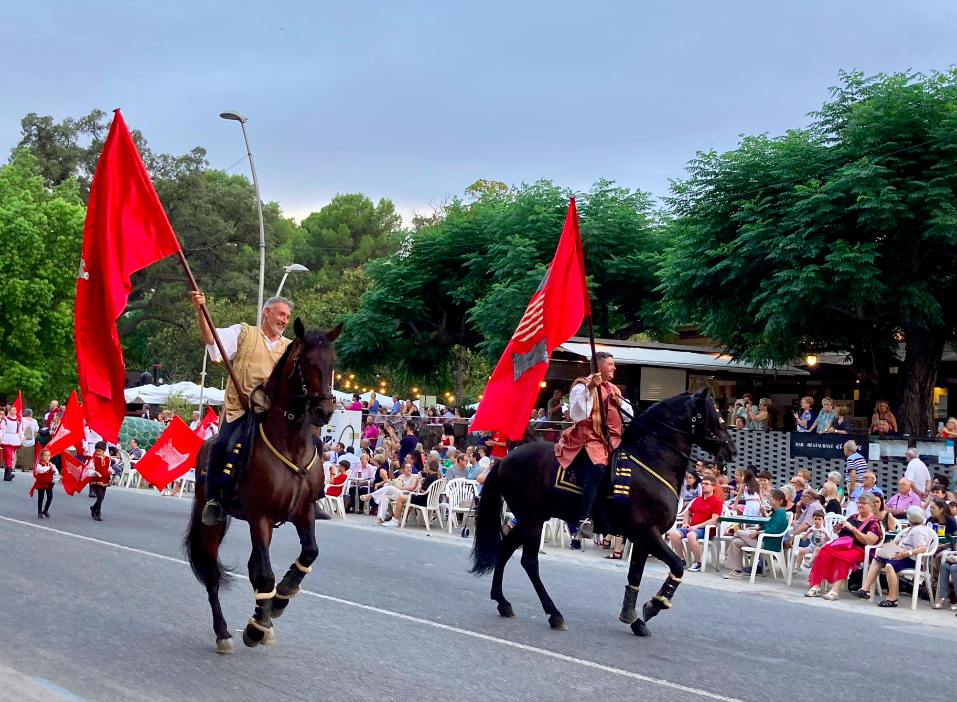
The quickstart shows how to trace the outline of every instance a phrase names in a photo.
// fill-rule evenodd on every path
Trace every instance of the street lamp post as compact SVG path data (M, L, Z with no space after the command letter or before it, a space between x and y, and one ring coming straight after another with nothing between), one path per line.
M275 294L276 297L279 297L289 274L293 272L309 272L307 267L296 263L283 267L284 273L278 288Z
M249 145L248 137L245 128L246 117L242 116L238 111L230 110L220 113L221 118L229 120L238 121L241 125L250 165L257 202L257 208L260 237L260 260L257 317L257 326L261 325L263 301L265 257L265 244L262 205L259 186L252 154Z

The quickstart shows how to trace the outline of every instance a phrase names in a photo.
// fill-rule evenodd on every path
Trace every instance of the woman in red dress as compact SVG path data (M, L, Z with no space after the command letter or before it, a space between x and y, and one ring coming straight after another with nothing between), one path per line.
M874 514L876 502L872 493L864 493L857 499L858 514L848 518L845 522L836 524L833 528L839 537L820 548L819 552L813 563L809 578L810 589L804 595L808 597L821 596L824 582L831 583L830 591L822 597L828 600L836 600L841 586L850 573L858 568L864 559L864 547L879 542L883 536L877 519Z

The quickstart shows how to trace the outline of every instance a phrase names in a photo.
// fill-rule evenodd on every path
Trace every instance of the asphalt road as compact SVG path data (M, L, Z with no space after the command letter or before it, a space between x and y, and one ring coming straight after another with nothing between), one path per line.
M541 574L571 630L553 633L516 558L506 573L505 588L518 617L501 619L488 597L489 579L468 575L465 540L414 538L391 529L319 522L320 560L276 627L278 646L246 649L236 636L236 656L217 656L205 591L193 578L179 549L189 507L186 501L110 488L100 524L89 519L87 496L68 497L57 487L50 520L37 520L25 476L0 484L0 591L4 600L0 622L0 663L92 702L387 700L631 700L782 699L813 702L838 694L843 699L869 699L878 689L882 699L912 699L917 681L901 671L928 671L919 684L923 699L946 699L953 693L947 672L957 664L957 627L930 627L747 593L727 592L694 585L689 573L672 609L650 623L654 636L640 640L616 620L625 581L623 569L585 567L568 559L546 559ZM249 582L238 578L221 599L231 629L239 631L253 611ZM246 525L235 521L224 546L223 560L243 575L250 548ZM299 552L295 530L288 524L277 531L272 550L274 568L280 576ZM657 569L647 577L640 602L657 590L661 578Z

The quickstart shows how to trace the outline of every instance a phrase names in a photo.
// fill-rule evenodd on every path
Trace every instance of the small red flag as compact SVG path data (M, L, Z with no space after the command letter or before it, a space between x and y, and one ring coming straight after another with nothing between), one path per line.
M142 477L156 488L160 489L180 477L194 467L199 449L204 441L195 434L183 420L176 415L159 438L136 464L136 469Z
M82 414L78 403L75 389L71 394L57 429L51 440L44 448L50 450L54 456L70 446L76 447L78 454L82 455L83 451L84 433Z
M61 482L66 493L71 496L76 493L81 491L90 481L91 477L84 477L87 467L81 460L66 452L62 452L61 457L62 470L61 477Z
M577 212L574 199L571 199L557 250L543 280L529 302L528 306L488 383L471 426L472 430L503 431L511 440L520 440L523 436L553 349L575 334L580 327L589 306L584 277Z
M205 440L206 431L209 426L216 424L218 424L219 418L209 405L203 418L197 426L194 431L198 437Z
M22 391L18 389L18 394L16 400L11 404L16 410L18 418L22 418L23 414L22 405Z
M124 384L125 367L115 322L125 308L131 288L130 274L179 251L180 247L126 125L119 111L115 109L114 117L93 178L85 222L75 309L75 339L79 382L87 425L107 441L116 442L125 411Z

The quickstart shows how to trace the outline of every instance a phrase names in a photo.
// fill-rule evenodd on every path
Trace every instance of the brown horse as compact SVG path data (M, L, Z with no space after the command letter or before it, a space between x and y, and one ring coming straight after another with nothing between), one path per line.
M279 361L262 390L269 408L258 417L249 459L235 492L236 497L226 508L229 515L248 522L252 541L248 570L255 600L255 610L242 635L246 646L275 643L272 620L280 616L318 556L318 547L315 534L316 502L324 484L323 462L313 441L313 427L326 424L335 408L331 385L335 355L332 343L341 332L341 325L328 333L306 329L298 317L294 323L295 338ZM229 517L216 526L203 526L201 517L206 498L204 479L197 479L190 524L184 539L184 547L195 576L206 587L212 612L218 654L234 653L233 641L219 603L219 589L229 585L222 577L227 571L218 558L219 546L229 527ZM277 586L270 561L269 550L275 525L291 521L299 534L301 552ZM211 440L203 444L196 465L204 467L212 444Z

